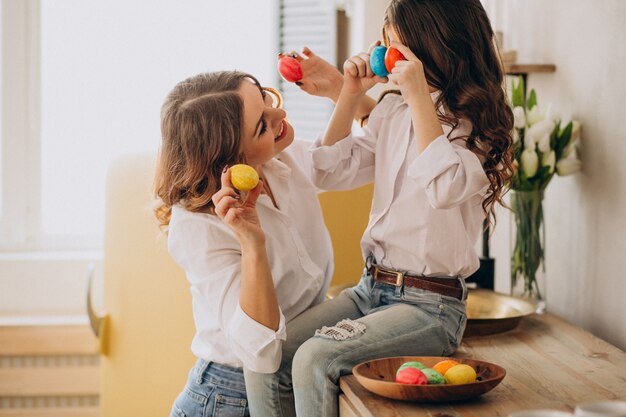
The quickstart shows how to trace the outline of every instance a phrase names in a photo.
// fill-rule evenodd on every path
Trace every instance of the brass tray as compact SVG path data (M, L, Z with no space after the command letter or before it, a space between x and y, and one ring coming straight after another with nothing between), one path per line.
M537 307L532 303L523 299L509 296L489 290L481 289L470 289L468 294L467 307L467 322L464 337L484 336L504 332L515 328L523 317L533 314Z

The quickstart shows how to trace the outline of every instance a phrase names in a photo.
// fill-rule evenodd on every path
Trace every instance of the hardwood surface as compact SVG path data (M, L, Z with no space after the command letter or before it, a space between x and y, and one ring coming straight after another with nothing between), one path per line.
M626 399L626 353L584 330L548 313L524 318L516 329L495 336L466 338L455 356L483 360L495 363L505 368L508 374L497 387L475 400L444 404L428 404L390 400L375 395L364 389L352 374L341 378L340 385L343 393L340 399L341 416L382 417L395 416L466 417L505 417L512 412L525 409L549 408L572 412L576 404L588 401L606 399Z

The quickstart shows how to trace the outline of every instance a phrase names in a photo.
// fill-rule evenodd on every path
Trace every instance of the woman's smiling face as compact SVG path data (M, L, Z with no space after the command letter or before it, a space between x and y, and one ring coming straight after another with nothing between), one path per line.
M268 161L289 146L294 141L294 128L287 122L285 110L274 107L271 95L259 89L257 85L251 82L243 81L238 91L243 101L243 126L242 151L246 158L247 163L255 168Z

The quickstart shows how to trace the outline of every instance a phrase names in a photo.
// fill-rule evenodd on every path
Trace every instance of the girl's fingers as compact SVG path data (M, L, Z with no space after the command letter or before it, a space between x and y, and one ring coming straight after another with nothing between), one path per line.
M365 61L359 56L355 56L351 58L352 62L354 62L356 67L358 71L358 76L361 77L365 77L367 74L367 65Z
M373 77L376 82L379 83L385 84L386 83L389 81L388 77L385 77L375 76Z
M357 55L362 59L365 64L365 73L368 78L370 78L374 76L373 71L372 73L371 67L369 63L370 57L370 55L365 53L360 53L362 54Z
M348 74L349 76L354 77L358 77L358 69L355 63L350 59L348 59L344 65L344 72Z
M368 50L368 54L371 54L373 50L376 46L380 46L381 45L381 41L378 40L371 44Z

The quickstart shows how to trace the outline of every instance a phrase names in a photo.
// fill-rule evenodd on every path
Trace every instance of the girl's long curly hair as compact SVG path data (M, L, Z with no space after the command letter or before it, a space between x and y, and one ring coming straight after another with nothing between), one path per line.
M403 43L422 61L428 84L441 91L436 107L443 106L447 114L439 114L440 120L455 129L462 118L472 122L472 131L468 136L459 138L466 141L467 148L479 156L490 183L489 189L482 204L486 217L495 225L495 203L503 204L502 198L511 177L513 165L512 135L514 120L504 87L504 74L494 40L494 34L487 15L479 0L392 0L386 11L385 26L394 28Z
M211 199L212 195L219 190L222 170L227 165L233 165L245 160L241 151L241 141L243 125L243 101L238 91L242 82L247 79L261 88L256 78L246 73L234 71L223 71L196 75L177 84L167 97L161 109L161 125L162 141L158 159L154 185L154 190L157 200L155 215L163 229L170 223L172 205L180 204L186 209L193 212L214 213L214 208Z

